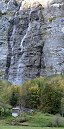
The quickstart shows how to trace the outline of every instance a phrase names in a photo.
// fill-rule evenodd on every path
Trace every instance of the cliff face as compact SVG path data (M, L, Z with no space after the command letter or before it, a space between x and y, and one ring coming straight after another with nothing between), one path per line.
M26 80L33 78L37 76L45 75L46 76L51 76L49 75L64 73L64 0L23 0L25 1L19 0L0 0L0 78L4 78L11 82L18 84L22 83L25 79Z

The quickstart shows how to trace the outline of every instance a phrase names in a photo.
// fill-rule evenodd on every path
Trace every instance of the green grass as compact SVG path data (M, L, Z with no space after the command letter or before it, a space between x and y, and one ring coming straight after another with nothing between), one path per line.
M53 119L54 118L54 115L48 114L47 113L44 114L44 113L41 112L35 112L33 115L28 115L28 114L26 114L25 113L21 115L20 117L14 118L13 117L7 117L7 118L0 118L0 125L11 125L11 123L17 123L15 125L28 125L29 127L48 127L49 126L49 124ZM21 121L22 119L26 119L26 122L22 123L18 121ZM14 122L15 121L15 122ZM13 124L14 125L14 124Z
M22 127L18 126L0 126L0 129L41 129L41 127L26 127L20 126Z
M64 117L62 117L59 115L53 115L45 113L45 114L41 112L35 112L33 115L29 115L24 113L25 114L20 114L22 115L16 118L14 118L10 116L6 118L0 118L0 124L1 128L0 129L4 127L2 126L8 127L12 127L13 125L14 129L16 125L16 129L18 127L20 128L18 129L23 129L19 127L21 126L22 127L26 126L24 127L28 127L28 129L32 128L33 127L38 128L36 127L40 127L38 129L41 127L44 127L42 128L47 127L64 127ZM27 121L22 122L22 120L26 120Z
M46 114L40 113L42 112L38 112L36 113L32 116L31 116L29 120L30 126L44 127L47 127L52 120L54 116L55 115Z
M57 128L45 127L24 127L20 126L22 127L16 126L0 126L0 129L64 129L62 128Z
M8 123L8 122L13 120L16 118L13 118L10 116L6 118L4 117L5 118L0 118L0 129L63 129L64 127L64 118L60 116L58 116L59 120L59 122L61 122L62 125L62 120L63 121L63 125L60 126L63 126L61 127L48 127L49 123L52 122L54 123L54 118L56 117L57 119L57 116L56 115L46 114L48 113L43 114L42 112L36 112L32 115L22 114L22 117L18 117L20 118L24 117L28 120L26 122L27 124L26 125L28 126L23 126L25 125L24 123L22 127L22 124L18 125L20 126L14 125L14 126ZM60 120L61 118L61 121Z

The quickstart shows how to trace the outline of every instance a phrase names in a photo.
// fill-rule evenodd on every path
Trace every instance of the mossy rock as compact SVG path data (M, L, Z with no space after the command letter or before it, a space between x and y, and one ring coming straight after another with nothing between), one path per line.
M48 18L48 21L51 22L56 19L55 17L52 17Z
M0 10L0 17L3 17L1 16L6 15L5 11L3 14Z
M6 5L9 1L10 0L5 0Z
M0 17L2 17L2 12L0 10Z
M0 70L0 76L3 76L4 75L4 71Z

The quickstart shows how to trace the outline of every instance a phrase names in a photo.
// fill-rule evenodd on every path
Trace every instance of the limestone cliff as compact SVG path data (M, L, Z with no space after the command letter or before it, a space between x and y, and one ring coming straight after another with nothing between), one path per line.
M37 76L48 76L56 74L64 73L64 0L15 0L0 0L0 78L2 79L6 79L11 82L18 84L22 83L24 80L28 80Z

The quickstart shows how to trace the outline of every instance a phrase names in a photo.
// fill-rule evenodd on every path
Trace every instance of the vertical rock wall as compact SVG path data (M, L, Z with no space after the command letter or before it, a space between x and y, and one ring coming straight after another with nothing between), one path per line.
M64 73L64 1L62 0L29 0L31 1L27 0L22 1L22 0L17 1L13 0L6 1L6 3L2 0L0 3L3 2L1 11L0 26L1 26L0 33L0 47L1 51L0 62L1 78L5 78L9 81L18 84L23 83L23 81L28 80L37 76L44 76L42 75L49 76L55 74L57 74ZM5 31L2 30L4 29L5 27ZM5 32L5 36L4 34Z

